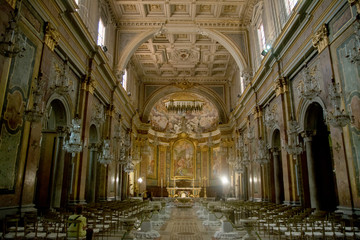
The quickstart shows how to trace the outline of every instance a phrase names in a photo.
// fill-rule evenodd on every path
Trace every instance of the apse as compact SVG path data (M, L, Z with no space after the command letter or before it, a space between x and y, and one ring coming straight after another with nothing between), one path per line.
M172 134L176 134L185 133L189 135L193 135L211 132L217 129L219 121L219 114L215 105L206 98L198 94L185 92L176 92L168 95L162 98L155 104L150 113L150 119L151 127L154 131Z

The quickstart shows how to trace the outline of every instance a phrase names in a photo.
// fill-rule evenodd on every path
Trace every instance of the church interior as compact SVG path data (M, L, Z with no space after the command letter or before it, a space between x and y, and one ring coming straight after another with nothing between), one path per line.
M360 239L360 0L0 0L0 222L0 238L9 239L41 238L51 239L66 238L66 217L80 204L95 238L126 239Z

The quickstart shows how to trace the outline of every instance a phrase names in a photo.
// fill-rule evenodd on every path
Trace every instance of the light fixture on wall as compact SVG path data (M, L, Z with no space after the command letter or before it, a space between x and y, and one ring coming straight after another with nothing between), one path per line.
M42 119L44 112L44 103L42 100L43 92L42 90L44 81L41 80L42 76L40 72L38 77L34 79L35 83L32 87L33 101L32 109L25 111L25 117L26 121L33 122L38 122Z
M26 37L23 37L19 30L19 25L18 25L20 18L20 11L22 0L17 0L16 3L14 12L12 18L9 22L4 34L1 34L0 47L0 54L11 58L16 56L23 57L22 53L27 49L25 49L26 43Z
M267 164L269 161L269 152L267 148L267 146L265 140L261 139L258 139L258 144L257 142L258 149L256 150L255 161L261 165Z
M290 120L288 123L289 128L288 131L288 143L289 144L285 145L285 149L288 153L289 154L295 156L299 155L303 150L303 146L299 143L298 137L298 133L297 131L298 125L297 121L293 120Z
M111 154L110 145L110 140L108 139L104 139L102 146L102 148L98 159L99 163L100 163L106 166L112 162L113 160L113 155Z
M332 104L333 110L327 112L327 119L330 124L335 127L342 128L344 127L351 122L351 118L349 114L345 113L344 109L340 110L341 100L341 96L339 91L338 90L339 88L337 84L333 81L329 88L329 94L331 98L331 102Z
M166 101L165 104L166 109L170 112L183 113L185 113L189 111L194 112L201 111L203 108L204 102L200 100L180 100L173 99Z
M70 136L68 140L67 141L64 137L64 142L63 149L67 152L72 153L72 157L74 157L76 153L78 153L82 151L82 144L80 131L81 127L80 122L82 121L77 117L76 117L72 120L72 124L70 128Z
M269 51L270 51L271 47L269 44L267 44L261 53L262 56L266 56Z

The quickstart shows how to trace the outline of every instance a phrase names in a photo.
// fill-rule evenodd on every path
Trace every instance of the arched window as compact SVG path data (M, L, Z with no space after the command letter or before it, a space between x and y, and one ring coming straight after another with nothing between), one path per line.
M122 81L122 85L125 90L127 89L127 79L128 75L127 74L127 70L125 69Z
M79 0L75 0L75 2L78 6L79 4Z
M290 15L293 9L298 1L299 0L284 0L285 2L286 11L288 15Z
M266 49L266 42L264 28L262 21L260 22L259 23L257 27L257 32L259 44L259 47L261 51L265 49Z
M102 46L106 45L105 44L105 26L103 21L100 17L98 25L98 32L97 45Z

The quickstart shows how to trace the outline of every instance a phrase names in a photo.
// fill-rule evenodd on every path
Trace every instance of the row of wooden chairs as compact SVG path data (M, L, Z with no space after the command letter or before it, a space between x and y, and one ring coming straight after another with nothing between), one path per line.
M340 215L333 212L315 211L315 209L279 204L264 202L255 202L233 201L224 203L226 206L234 209L235 217L235 224L243 218L250 218L257 219L256 230L259 233L263 234L264 237L282 239L346 239L351 240L360 239L360 232L359 228L360 223L359 219L354 218L346 220Z
M40 215L36 212L25 213L23 217L19 215L7 215L3 221L2 233L0 233L0 239L55 239L70 239L67 234L67 226L72 223L76 223L77 219L75 222L69 220L69 216L73 214L74 210L73 206L66 209L55 209L55 211L50 211L45 214ZM133 201L119 201L90 204L83 205L83 211L82 215L87 218L87 228L92 229L93 233L93 239L108 237L113 233L121 230L121 219L129 217L138 214L147 206L148 202ZM80 224L75 225L80 227Z

